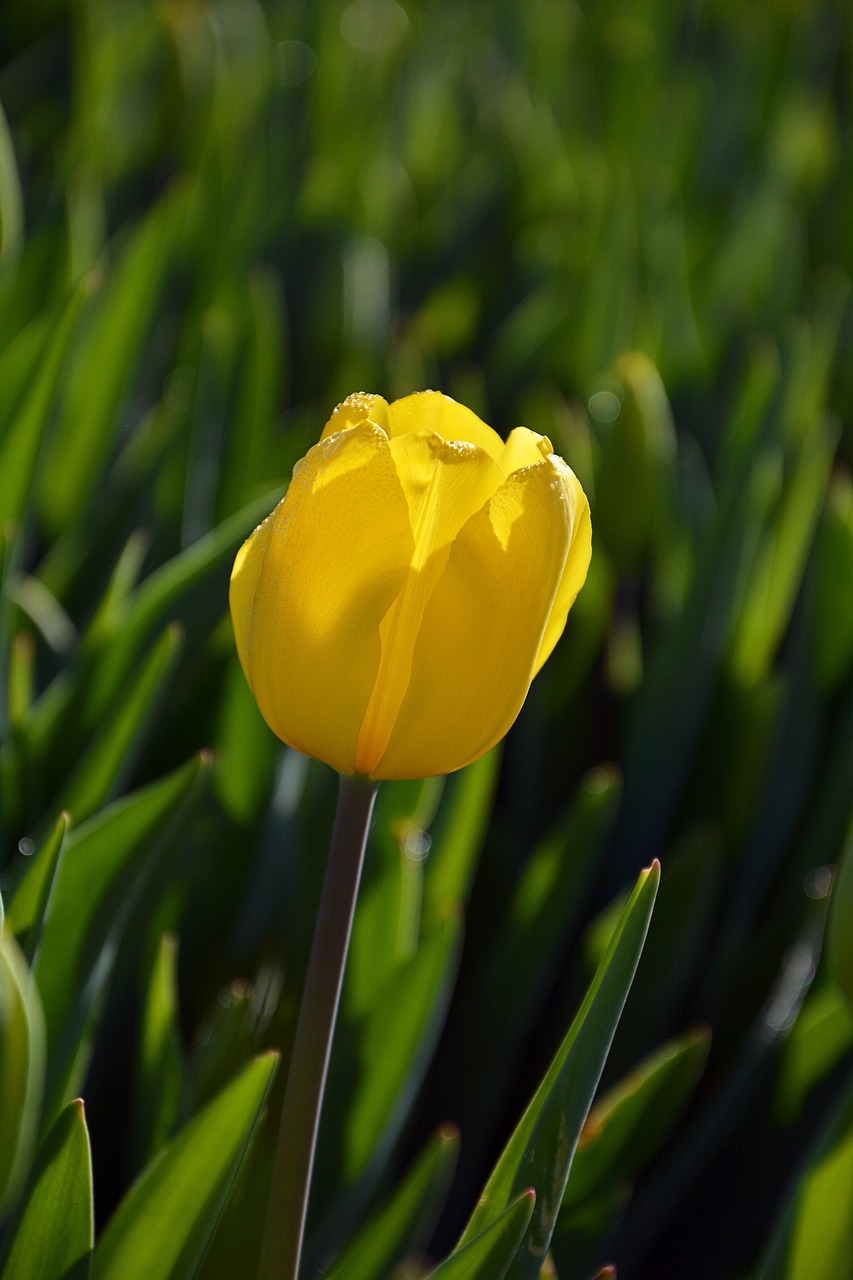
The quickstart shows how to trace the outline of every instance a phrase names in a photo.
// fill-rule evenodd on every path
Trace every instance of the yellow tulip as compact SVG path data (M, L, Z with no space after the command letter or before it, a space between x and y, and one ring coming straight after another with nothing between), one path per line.
M457 770L484 754L504 736L520 711L531 682L564 630L568 612L586 576L591 550L590 508L579 482L545 437L521 427L505 442L472 412L439 392L421 392L389 404L380 396L354 394L336 409L318 442L297 465L285 498L240 548L231 575L230 604L240 662L265 720L282 741L344 773L377 779L425 777Z

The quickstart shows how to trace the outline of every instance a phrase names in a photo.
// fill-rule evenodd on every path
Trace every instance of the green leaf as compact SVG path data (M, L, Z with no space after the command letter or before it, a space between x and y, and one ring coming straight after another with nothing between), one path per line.
M826 492L827 481L840 434L833 422L820 423L805 444L792 475L788 477L775 518L764 538L753 568L739 615L732 644L731 663L736 677L748 685L767 675L791 613Z
M461 1243L454 1252L429 1274L428 1280L504 1280L527 1231L535 1207L536 1195L532 1189L526 1189L492 1222L483 1230L465 1243Z
M454 917L446 920L426 936L414 957L398 969L389 983L377 994L371 1009L362 1017L352 1020L346 1002L346 987L331 1068L321 1135L336 1134L344 1184L351 1187L365 1172L373 1159L388 1148L405 1116L407 1104L422 1081L445 1013L460 940L460 921Z
M233 419L225 443L225 458L220 479L219 514L224 516L239 508L253 490L266 485L271 474L287 474L300 455L282 457L283 441L274 426L281 391L283 355L288 349L281 304L279 282L271 269L254 270L249 276L245 290L245 336L239 364L240 373Z
M8 686L8 723L13 736L20 733L21 726L33 703L36 680L35 671L36 648L34 635L30 632L21 630L12 637L9 653Z
M668 473L672 470L676 446L672 412L658 371L644 355L630 351L617 360L614 373L622 398L616 409L615 419L601 425L601 461L595 477L596 521L603 540L619 569L635 569L654 538L662 532L662 522L667 519Z
M457 998L452 1017L458 1039L477 1046L474 1055L457 1050L450 1068L449 1096L456 1113L466 1115L466 1144L488 1142L532 1027L540 1017L558 966L585 903L602 852L613 825L621 792L621 777L614 768L594 768L584 776L566 814L536 847L523 865L500 929L500 944L492 946ZM489 1061L490 1071L483 1073L482 1062Z
M487 826L496 787L501 749L496 748L449 780L448 788L432 832L432 846L427 863L424 887L424 914L426 923L439 919L448 911L466 902Z
M429 828L442 794L444 778L391 782L380 788L371 829L371 853L359 896L347 963L347 1010L354 1019L372 1009L380 992L398 970L417 950L421 933L424 859L430 846Z
M97 312L72 365L51 450L40 476L40 515L52 536L75 520L104 466L123 398L144 337L150 325L174 236L175 222L183 203L181 191L164 196L127 240L97 308Z
M32 488L42 439L54 401L55 392L86 292L86 285L79 285L57 316L51 316L36 369L24 396L0 437L0 527L8 521L20 522Z
M706 1063L710 1037L708 1030L698 1030L662 1046L601 1099L591 1110L581 1133L563 1200L564 1207L609 1194L634 1181L665 1144L693 1093Z
M167 934L161 938L150 977L144 1005L134 1095L134 1114L132 1147L134 1168L139 1169L161 1149L178 1128L183 1111L188 1089L180 1036L177 985L178 944L175 935Z
M24 230L24 203L13 143L4 112L0 106L0 265L5 265L16 258L23 242Z
M537 1201L525 1242L509 1273L513 1280L536 1280L546 1255L577 1142L595 1092L642 951L659 882L660 868L656 861L640 877L611 940L610 945L574 1021L543 1080L495 1166L462 1237L463 1245L486 1227L527 1186L537 1191Z
M0 930L0 1212L15 1197L27 1175L35 1142L44 1081L45 1030L41 1004L31 975L15 940L3 926Z
M624 865L634 865L659 843L676 804L700 738L735 613L738 586L761 516L747 480L740 480L730 495L725 495L716 525L702 546L683 607L649 661L626 722L623 802L614 842ZM758 460L752 464L752 481L761 468Z
M32 965L35 959L44 922L49 910L50 899L59 865L64 851L69 822L69 815L62 812L44 843L33 855L26 872L14 893L7 917L8 924L22 948L27 961Z
M88 1035L98 1012L114 962L117 945L133 910L136 899L174 837L179 823L197 798L209 765L207 757L198 757L157 782L116 803L70 833L55 880L36 961L35 974L46 1015L49 1049L47 1115L53 1116L77 1088L88 1057Z
M849 1274L850 1261L853 1256L853 1090L848 1086L840 1106L830 1118L797 1181L776 1229L763 1264L758 1272L757 1280L832 1280Z
M663 1037L696 978L718 905L724 868L722 852L715 834L701 828L687 833L680 848L667 859L666 870L644 946L642 968L639 975L635 1000L628 1006L620 1027L620 1061L631 1066L656 1038ZM592 974L607 949L624 904L621 894L587 929L582 942L587 971Z
M280 487L251 502L184 551L159 567L144 580L126 603L124 609L114 611L112 628L106 635L102 626L83 638L84 659L91 666L92 684L80 713L84 727L93 728L107 712L137 662L140 651L154 629L183 596L212 570L235 553L240 544L258 523L273 510L281 496Z
M501 1010L493 1025L505 1034L522 1035L541 1007L541 994L572 931L589 889L604 845L612 829L621 793L621 778L615 769L595 768L584 777L566 816L552 832L537 846L521 870L518 883L509 906L501 946L496 948L484 988L477 991L477 1000L493 1014Z
M455 1127L447 1125L439 1129L390 1198L357 1233L346 1246L327 1274L326 1280L381 1280L402 1257L423 1247L427 1241L436 1216L447 1194L458 1154L459 1136Z
M102 728L86 751L61 794L60 806L70 812L78 823L87 818L115 793L124 777L128 775L177 664L182 645L182 629L176 625L170 625L155 644L124 692L119 703L105 720Z
M91 1153L82 1099L76 1099L62 1111L47 1136L37 1156L24 1208L3 1273L7 1280L84 1280L88 1277L90 1254L94 1240L93 1195Z
M823 524L818 544L818 584L815 625L816 665L823 687L831 690L842 680L853 664L853 593L846 588L853 579L853 484L848 474L841 470L831 478Z
M798 1116L811 1090L833 1070L853 1045L853 1009L834 982L810 991L789 1035L781 1046L776 1098L781 1117L790 1123Z
M189 1280L200 1262L229 1194L263 1109L279 1056L272 1050L250 1062L232 1082L190 1122L165 1150L150 1164L125 1196L98 1242L93 1259L91 1280Z

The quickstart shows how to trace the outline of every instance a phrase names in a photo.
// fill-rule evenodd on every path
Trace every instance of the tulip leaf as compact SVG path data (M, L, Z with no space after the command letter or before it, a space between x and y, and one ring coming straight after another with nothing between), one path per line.
M798 1178L774 1234L769 1250L757 1275L757 1280L822 1280L847 1275L853 1251L853 1089L848 1085L840 1105L831 1116Z
M497 951L486 998L508 1006L522 1015L534 1004L528 1017L536 1015L536 996L572 931L594 877L598 859L612 828L621 793L621 780L616 770L594 769L583 780L567 814L555 830L538 845L523 868L509 908L505 929L507 941Z
M168 933L162 937L156 954L145 998L134 1094L134 1120L132 1136L133 1168L140 1168L161 1149L178 1128L188 1091L187 1074L181 1046L178 1015L177 974L177 938Z
M613 934L612 940L574 1021L543 1080L493 1170L460 1242L465 1244L486 1227L523 1188L531 1186L537 1191L537 1202L523 1246L509 1273L513 1280L536 1280L546 1255L577 1142L592 1101L643 948L659 880L659 866L656 862L642 873Z
M563 1200L564 1209L612 1192L634 1181L666 1142L694 1091L707 1057L710 1035L706 1029L685 1035L661 1047L594 1105L581 1132Z
M24 214L24 203L14 146L5 113L0 106L0 262L3 266L17 258L23 244L25 219Z
M763 521L763 508L754 498L759 461L752 462L752 486L742 477L725 497L716 524L700 550L684 603L657 651L653 653L627 719L623 803L614 840L624 866L632 866L651 851L661 838L695 752L713 694L716 677L725 652L737 600L737 590L752 544Z
M282 360L287 347L278 282L270 270L256 270L249 275L245 292L246 333L243 353L239 365L241 371L233 421L226 442L218 502L219 515L223 517L238 509L249 493L267 482L269 476L277 473L286 475L300 455L282 458L282 440L273 427L282 377Z
M226 431L224 418L233 371L237 334L237 319L224 299L215 299L200 318L194 384L194 403L189 434L189 450L181 529L182 542L187 547L211 530L215 522L217 493Z
M412 959L398 969L365 1016L351 1022L346 1007L346 994L334 1048L320 1141L322 1153L325 1135L338 1134L336 1157L341 1161L343 1185L352 1186L388 1149L404 1119L406 1102L418 1088L430 1061L433 1045L440 1032L458 952L460 933L459 920L451 917L429 933Z
M3 1273L7 1280L87 1280L94 1237L92 1170L90 1147L82 1100L76 1099L64 1109L47 1135L36 1158L24 1209L15 1233Z
M616 362L615 376L622 389L622 405L615 419L602 430L601 461L595 484L597 521L605 544L619 568L634 569L655 536L662 532L661 525L666 512L667 480L675 455L675 433L671 409L659 373L646 357L637 352L628 352Z
M182 634L179 628L171 625L162 635L131 680L118 705L84 754L62 794L61 803L79 823L87 818L115 793L122 778L127 776L175 668L182 645Z
M15 940L5 927L0 927L0 1213L14 1198L27 1174L35 1142L44 1081L45 1042L44 1019L40 1000L30 973Z
M454 1007L450 1029L455 1049L445 1090L459 1114L465 1113L467 1140L480 1141L491 1131L526 1039L542 1009L558 965L589 892L598 862L614 821L621 792L621 779L615 769L595 768L586 774L566 814L534 849L520 871L518 880L500 929L500 945L493 946ZM476 1042L479 1052L467 1055L461 1046ZM493 1063L484 1077L482 1061Z
M694 979L717 908L723 871L722 852L716 837L701 828L686 835L684 843L668 860L644 946L643 963L637 981L635 1000L630 1003L620 1024L619 1066L631 1065L665 1031ZM614 928L625 904L621 894L588 927L582 942L587 971L593 973L610 943Z
M24 954L30 965L34 962L58 869L64 852L69 821L67 813L62 812L43 844L34 854L25 874L14 893L7 915L8 924L22 948Z
M78 286L58 316L46 327L44 348L40 353L37 368L24 396L17 406L10 423L2 424L5 429L0 432L0 526L10 521L19 522L23 515L36 471L41 442L53 403L57 385L77 322L85 292L84 286Z
M533 1190L527 1189L511 1202L501 1214L480 1232L458 1246L454 1252L429 1274L428 1280L503 1280L507 1275L527 1232L535 1206L536 1196Z
M216 567L233 555L246 536L274 507L281 496L280 488L253 500L189 547L151 573L128 599L123 609L115 612L112 630L105 637L101 627L83 637L86 660L91 669L91 687L79 714L85 727L91 728L101 720L138 660L138 654L155 627L190 589Z
M253 1060L210 1102L146 1168L127 1193L97 1243L93 1259L91 1280L189 1280L196 1270L227 1201L263 1109L278 1061L278 1053L271 1051Z
M347 1008L353 1019L365 1013L375 1004L377 994L391 979L398 968L416 952L421 928L424 864L422 851L430 848L429 828L442 792L444 780L440 777L406 782L389 782L380 787L371 832L371 854L360 890L347 964Z
M738 618L731 656L732 667L737 677L745 683L753 682L767 674L790 614L817 524L838 439L838 430L832 422L820 423L804 446L793 473L788 480L778 513L761 546Z
M140 344L152 318L160 286L169 258L169 248L181 202L173 192L162 199L125 241L116 267L94 309L96 313L83 342L79 344L69 375L53 446L40 477L40 515L53 535L72 523L101 472L130 376L138 358Z
M88 1038L113 966L117 944L133 910L136 899L174 836L190 805L194 803L208 766L203 756L188 763L161 780L117 802L71 832L58 868L35 965L35 974L46 1015L49 1048L48 1117L53 1116L75 1090L85 1068Z
M0 407L0 439L4 438L14 422L20 408L37 378L56 319L56 311L49 306L32 318L23 327L18 329L0 351L0 378L5 391L3 403Z
M798 1116L812 1088L829 1074L853 1046L853 1007L833 982L810 992L788 1037L781 1048L777 1092L777 1099L780 1115L789 1122Z
M818 586L816 612L816 663L821 682L828 689L834 688L853 665L853 593L844 588L853 578L853 484L847 474L840 472L831 479L824 519L818 546Z
M427 863L424 887L424 913L427 921L434 921L466 901L485 833L496 787L501 749L496 748L452 777L432 829L432 845Z
M618 1186L576 1206L566 1206L561 1210L552 1242L552 1252L558 1275L586 1276L609 1245L624 1216L630 1200L631 1190L626 1186Z
M326 1280L381 1280L403 1256L424 1246L449 1188L458 1153L459 1138L457 1129L444 1125L427 1145L390 1198L351 1239L326 1275Z

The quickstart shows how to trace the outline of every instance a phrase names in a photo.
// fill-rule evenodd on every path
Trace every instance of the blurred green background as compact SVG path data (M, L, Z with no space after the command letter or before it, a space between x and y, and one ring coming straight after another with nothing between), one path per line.
M580 1280L614 1260L621 1280L853 1277L852 889L829 900L853 814L853 340L853 23L846 3L641 0L297 3L244 0L6 0L0 7L0 792L7 919L33 967L46 1025L45 1102L26 1102L33 1128L82 1091L91 1132L99 1231L137 1172L260 1047L289 1045L327 845L335 779L282 748L264 726L241 677L225 607L235 548L274 503L336 403L357 388L395 397L434 386L463 401L504 434L520 423L548 435L582 480L593 507L594 563L565 633L502 750L450 780L383 787L363 887L319 1161L309 1257L315 1269L387 1203L439 1124L457 1124L462 1144L450 1193L435 1175L418 1221L371 1276L421 1275L411 1258L448 1252L495 1157L562 1037L638 869L659 855L664 876L648 943L606 1070L607 1101L582 1136L551 1252L559 1280ZM253 1275L273 1125L265 1126L199 1272L205 1280ZM35 1136L15 1131L23 1169Z

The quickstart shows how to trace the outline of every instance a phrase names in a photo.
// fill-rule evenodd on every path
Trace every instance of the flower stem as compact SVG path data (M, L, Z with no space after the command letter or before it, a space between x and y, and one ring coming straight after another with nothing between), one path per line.
M297 1280L321 1107L369 824L378 785L366 779L341 776L336 815L285 1093L259 1269L259 1280Z

